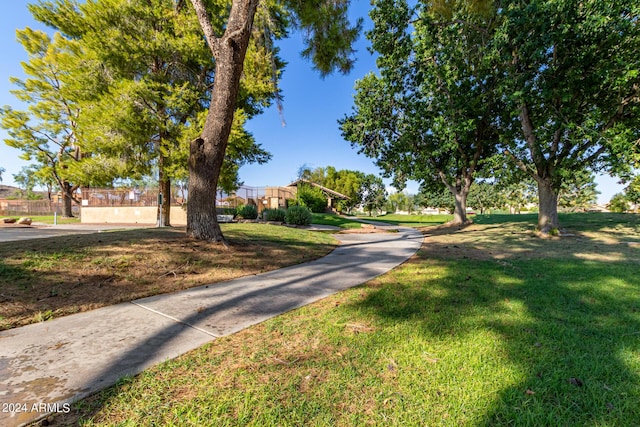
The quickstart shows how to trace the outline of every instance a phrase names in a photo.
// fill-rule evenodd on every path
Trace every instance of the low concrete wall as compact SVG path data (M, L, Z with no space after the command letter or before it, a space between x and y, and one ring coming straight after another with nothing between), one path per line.
M157 223L157 207L88 207L84 206L81 211L81 222L97 224L102 223L143 224L147 224L152 225ZM170 213L170 221L172 226L182 226L186 225L186 211L180 206L172 206Z

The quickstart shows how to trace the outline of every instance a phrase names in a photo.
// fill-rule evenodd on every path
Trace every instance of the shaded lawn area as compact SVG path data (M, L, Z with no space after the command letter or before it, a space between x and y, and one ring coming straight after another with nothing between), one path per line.
M276 269L318 258L330 252L337 242L329 235L292 228L261 224L223 224L223 231L231 244L229 248L213 243L187 238L183 228L171 229L140 229L0 243L0 330L144 297L226 280Z
M540 240L531 233L536 222L495 222L462 228L424 227L425 243L417 255L397 269L370 282L222 339L142 373L75 405L72 413L53 419L51 425L79 422L79 418L90 419L82 425L248 425L252 426L415 425L477 426L598 425L636 426L640 417L640 254L637 217L618 217L615 223L605 216L575 232L576 237Z

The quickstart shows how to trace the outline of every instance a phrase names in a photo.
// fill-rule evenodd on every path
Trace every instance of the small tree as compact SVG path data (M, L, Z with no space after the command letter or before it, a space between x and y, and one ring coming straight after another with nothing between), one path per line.
M49 201L51 201L52 188L53 184L49 176L40 174L41 170L35 165L22 167L18 174L13 175L14 181L18 184L26 199L31 200L37 200L42 199L41 195L34 192L34 187L39 185L46 186Z
M601 193L596 189L595 177L593 173L586 170L578 171L570 177L564 180L559 193L558 204L561 209L571 212L581 211L585 211L597 201L597 196Z
M609 210L612 212L623 213L629 210L629 202L625 196L625 195L621 193L616 193L611 199L609 203Z
M298 177L313 182L338 192L350 198L338 201L336 205L339 210L349 212L356 206L361 204L362 185L366 174L359 171L347 170L336 170L334 166L320 167L313 169L304 164L299 170Z
M452 194L443 186L439 188L428 187L430 188L421 187L420 191L416 197L416 201L418 205L424 208L431 208L441 210L445 210L449 213L453 213L455 209L455 202Z
M408 194L404 192L396 192L388 196L387 203L387 210L392 212L403 211L412 212L414 207L413 204L414 203L413 196Z
M373 211L378 211L382 209L386 203L387 191L381 178L371 174L365 176L361 188L361 197L363 209L371 216Z
M495 209L500 209L504 204L504 198L500 192L498 185L494 182L488 182L477 182L471 189L469 195L469 206L477 210L481 215Z
M505 206L509 208L510 213L515 214L520 214L525 207L530 204L535 203L537 194L536 185L529 179L523 181L509 184L501 190L504 198Z

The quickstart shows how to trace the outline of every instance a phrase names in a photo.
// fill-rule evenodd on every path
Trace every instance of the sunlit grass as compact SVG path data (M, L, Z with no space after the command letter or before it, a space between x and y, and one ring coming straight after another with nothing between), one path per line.
M640 250L631 247L619 253L618 243L603 244L601 240L541 240L518 224L501 223L499 227L476 227L446 235L428 235L422 250L406 264L372 281L227 337L126 380L77 406L88 425L180 425L319 426L350 425L411 426L415 425L476 426L600 425L635 426L640 418L640 356ZM611 255L604 261L584 260L574 255L575 251ZM482 236L481 242L492 241L499 251L475 242Z
M27 216L33 220L33 222L48 224L55 224L53 223L62 224L79 224L81 221L79 217L69 218L62 217L61 215L53 216L55 215L37 216L33 216L23 215Z
M349 219L335 214L328 214L312 213L312 224L325 225L330 225L348 229L351 228L361 228L361 223Z
M371 219L376 221L385 222L393 225L411 227L419 227L431 225L436 225L445 223L453 219L453 215L444 214L424 215L410 215L388 214L386 215L379 216L372 218L362 218L367 219Z

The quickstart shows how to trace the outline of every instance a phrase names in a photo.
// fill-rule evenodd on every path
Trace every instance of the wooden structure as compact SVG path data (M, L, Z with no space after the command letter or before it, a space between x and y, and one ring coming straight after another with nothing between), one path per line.
M334 203L335 200L350 200L350 197L310 181L303 179L298 179L287 186L296 188L300 185L310 185L308 186L319 188L322 192L327 198L327 208L330 210L335 210Z

